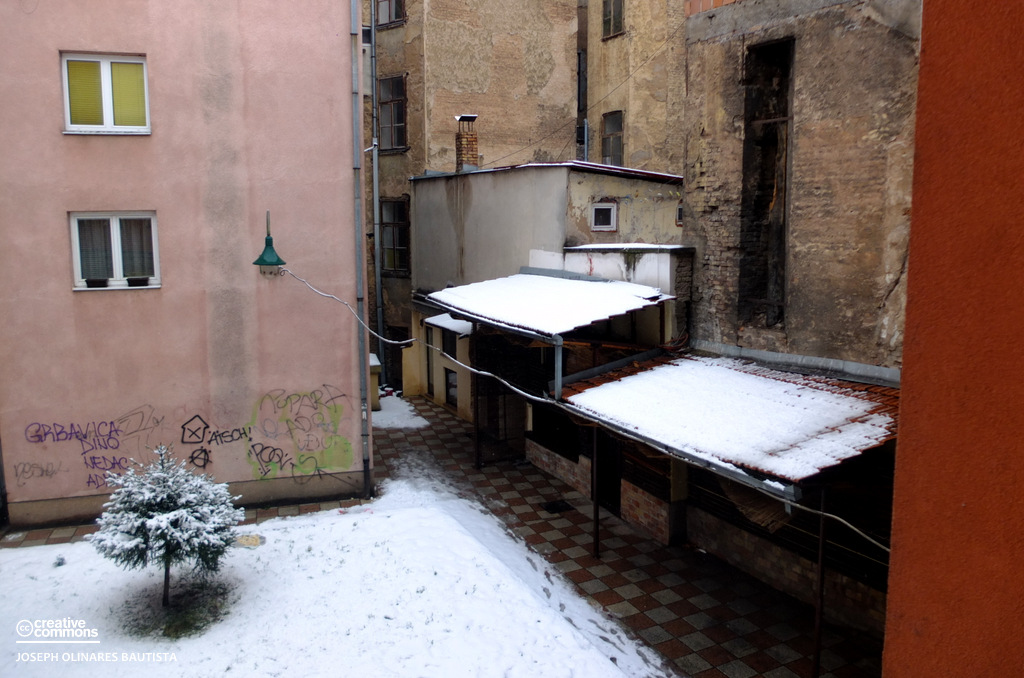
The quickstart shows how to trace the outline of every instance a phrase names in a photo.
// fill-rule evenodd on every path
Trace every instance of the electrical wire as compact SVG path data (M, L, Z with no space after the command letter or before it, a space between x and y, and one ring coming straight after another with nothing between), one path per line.
M320 296L334 300L342 304L351 312L358 322L369 334L390 345L408 346L419 342L427 348L443 355L456 365L476 375L493 378L510 390L531 401L553 406L573 415L580 416L579 412L568 407L560 401L526 392L501 377L490 372L478 369L458 361L455 357L445 353L441 348L430 345L415 337L405 340L388 340L372 330L349 303L332 294L321 291L304 279L298 276L288 269L282 267L279 275L289 275ZM800 510L837 521L885 552L890 553L891 549L839 516L808 507L784 498L757 487L751 487L756 491ZM623 431L617 433L638 443L647 444L641 438L632 436Z

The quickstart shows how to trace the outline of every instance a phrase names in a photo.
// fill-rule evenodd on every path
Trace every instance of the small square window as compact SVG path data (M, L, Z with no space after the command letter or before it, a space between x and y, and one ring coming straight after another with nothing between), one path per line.
M63 81L65 100L65 132L73 133L150 134L146 64L145 57L129 56L105 56L64 54L62 58Z
M590 226L592 231L617 231L617 204L613 202L599 202L592 205Z
M70 216L74 271L74 288L93 288L160 287L156 231L156 221L154 213L75 213Z

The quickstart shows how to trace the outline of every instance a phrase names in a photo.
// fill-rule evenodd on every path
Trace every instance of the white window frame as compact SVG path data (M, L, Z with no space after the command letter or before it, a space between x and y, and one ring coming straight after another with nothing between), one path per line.
M69 221L72 249L72 256L75 290L146 289L159 288L161 284L156 212L151 211L138 211L134 212L74 212L69 214ZM82 273L78 219L109 219L112 268L112 274L105 287L89 287ZM145 285L130 286L127 277L125 277L122 256L120 218L144 218L150 220L153 255L153 274Z
M131 135L147 135L151 133L150 100L148 88L148 68L145 56L133 55L105 55L82 53L62 53L61 60L65 121L65 134L108 134ZM92 125L72 124L68 83L67 61L91 61L100 63L101 87L104 125ZM142 63L147 125L143 126L114 125L113 100L111 82L111 66L113 62L122 63Z
M591 231L602 232L613 232L617 230L617 202L605 201L592 203L590 214L590 225ZM597 224L597 213L604 210L610 210L610 225Z

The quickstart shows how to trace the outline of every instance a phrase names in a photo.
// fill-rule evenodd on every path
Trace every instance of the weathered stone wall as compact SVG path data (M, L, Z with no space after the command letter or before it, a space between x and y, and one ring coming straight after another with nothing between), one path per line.
M687 20L684 172L689 212L682 243L697 247L693 334L699 338L757 348L898 367L901 359L906 245L908 235L917 50L917 38L879 21L868 3L806 0L806 13L795 17L787 3L747 0ZM793 84L785 268L785 322L772 329L741 326L737 313L744 123L744 63L749 47L786 39L794 40Z

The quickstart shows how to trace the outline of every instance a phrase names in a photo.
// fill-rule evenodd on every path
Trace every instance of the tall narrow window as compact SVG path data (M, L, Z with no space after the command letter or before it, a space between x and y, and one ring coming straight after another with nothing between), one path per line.
M433 396L435 392L434 385L434 348L430 348L434 346L434 329L430 326L425 326L425 333L426 342L425 353L426 385L427 394Z
M784 321L787 200L789 185L789 154L792 123L792 72L794 41L788 40L750 48L746 58L745 131L743 158L743 179L741 204L740 267L738 310L741 323L756 327L781 327Z
M118 56L75 55L62 55L65 98L65 131L72 133L99 133L144 134L150 132L146 75L145 57Z
M445 400L446 404L452 407L458 407L458 381L456 371L444 367L445 383Z
M151 213L78 213L71 215L71 234L76 288L114 288L159 286L159 270L156 245L155 216Z
M457 359L457 343L458 335L452 330L442 328L442 352L450 358Z
M379 142L381 150L389 150L404 149L407 143L406 130L406 106L405 83L403 75L398 77L383 78L379 80Z
M404 8L404 0L377 0L377 24L379 25L391 23L399 21L405 17Z
M623 166L623 111L614 111L604 115L602 119L602 128L601 147L602 163L608 165Z
M619 34L623 32L623 4L624 0L603 0L603 10L602 37L610 37Z
M410 271L410 227L408 215L408 202L404 200L381 200L381 259L381 271L394 275L408 275Z

